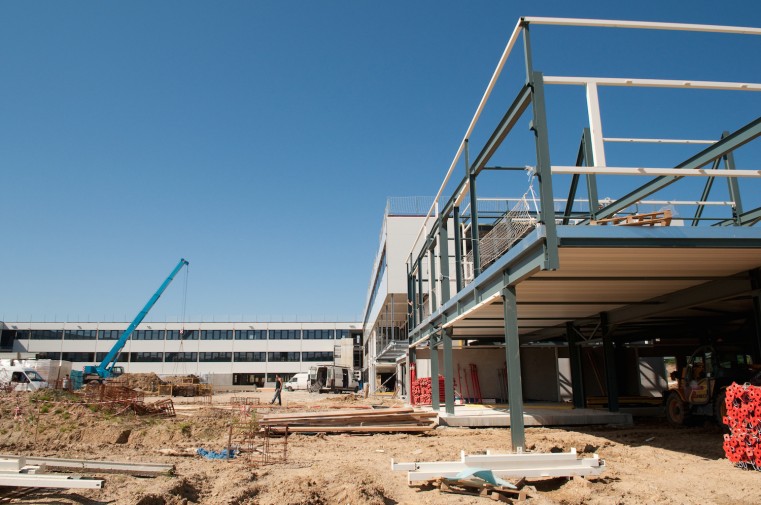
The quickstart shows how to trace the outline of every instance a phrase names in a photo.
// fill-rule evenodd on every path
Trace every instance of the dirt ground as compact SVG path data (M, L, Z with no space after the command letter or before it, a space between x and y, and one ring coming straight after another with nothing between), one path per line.
M406 473L391 471L390 461L451 461L459 459L461 449L471 454L480 451L511 452L508 429L439 428L427 434L324 435L292 435L288 440L287 462L255 466L248 459L207 460L191 453L197 447L219 451L227 445L230 423L251 422L229 407L229 395L216 395L211 405L195 403L189 398L177 398L177 418L140 417L69 403L64 395L6 393L0 404L0 453L41 456L175 464L175 474L148 478L119 474L86 474L105 479L104 490L34 490L20 497L6 497L4 503L104 505L254 504L269 505L374 504L487 504L491 499L442 493L438 489L408 487ZM663 420L650 418L626 427L526 428L527 450L540 452L576 449L581 454L597 453L608 465L602 477L588 480L542 479L530 481L530 504L594 505L623 504L757 504L761 473L736 468L723 456L721 428L708 423L681 429L669 428ZM290 412L319 408L344 407L362 403L393 405L394 400L285 391L283 408L257 408L260 414L286 409ZM270 401L271 392L236 394ZM42 401L30 403L30 396Z

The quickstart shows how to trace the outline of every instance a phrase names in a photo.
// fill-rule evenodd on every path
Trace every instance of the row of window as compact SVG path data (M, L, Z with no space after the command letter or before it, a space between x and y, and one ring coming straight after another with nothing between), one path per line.
M348 338L349 330L335 330L323 329L321 330L135 330L131 336L132 340L256 340L326 340ZM51 340L116 340L121 336L123 330L22 330L13 332L16 339Z
M326 362L333 361L333 352L220 352L136 352L128 353L124 352L118 359L123 362L240 362ZM90 352L48 352L39 355L41 358L77 362L99 362L103 360L107 353L103 352L94 353Z

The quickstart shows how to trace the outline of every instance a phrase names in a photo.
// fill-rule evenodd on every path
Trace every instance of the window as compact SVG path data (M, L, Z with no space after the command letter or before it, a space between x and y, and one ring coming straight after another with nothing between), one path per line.
M235 340L267 340L267 330L235 330Z
M347 338L349 335L349 330L341 329L343 330L337 330L336 333L336 339L340 339Z
M164 340L164 330L137 330L132 334L131 338L134 340Z
M166 330L166 340L198 340L198 330L186 330Z
M132 352L130 358L130 362L163 362L163 353L159 352Z
M62 352L62 359L66 361L79 362L94 362L94 353L86 352Z
M96 330L64 330L64 340L96 340Z
M317 340L334 339L334 330L303 330L303 339L308 340Z
M327 351L320 352L302 352L302 361L307 362L307 361L312 362L320 361L325 362L332 362L334 358L333 352Z
M116 340L120 337L124 330L98 330L98 340Z
M300 352L268 352L268 362L300 362Z
M232 352L201 352L199 355L199 361L204 362L231 362L232 358Z
M200 335L201 340L231 340L233 337L233 330L201 330Z
M30 330L29 338L34 339L38 339L60 340L62 337L62 332L59 330Z
M60 359L60 352L42 352L40 353L36 353L37 359L45 359L56 360Z
M301 339L301 330L269 330L269 340L286 340Z
M266 362L266 352L234 352L234 358L235 362Z
M165 355L165 362L197 362L197 353L193 352L166 352Z
M259 387L264 387L265 378L265 374L259 374L242 373L238 374L233 374L233 385L255 385Z

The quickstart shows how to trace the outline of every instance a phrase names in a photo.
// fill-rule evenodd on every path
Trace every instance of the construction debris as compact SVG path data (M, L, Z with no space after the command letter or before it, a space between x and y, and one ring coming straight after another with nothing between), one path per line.
M432 484L442 492L446 493L486 497L490 498L495 501L500 501L509 503L522 502L526 500L528 496L525 490L518 490L511 487L503 486L497 486L480 480L472 479L436 479Z
M286 427L290 433L306 432L343 433L374 433L397 432L424 432L434 429L437 424L437 412L421 412L409 407L401 408L375 409L350 409L327 412L318 412L268 415L262 416L259 421L260 425L271 428L275 432L279 433L284 431Z
M145 396L144 392L128 388L111 382L103 384L89 384L80 390L79 396L83 397L85 403L98 406L105 409L112 410L119 414L130 411L138 415L158 415L166 417L175 417L175 412L173 403L171 399L159 400L153 403L146 404L144 400Z
M570 477L577 476L600 475L605 469L605 463L595 454L590 458L577 458L576 450L572 449L569 453L525 453L503 454L467 455L462 451L460 461L446 462L427 462L395 463L392 458L391 465L393 471L408 471L408 484L416 482L425 482L441 478L456 479L461 472L481 470L490 470L496 477L507 478Z
M0 459L0 486L43 488L58 488L99 489L103 487L103 480L95 479L85 479L78 475L46 474L46 465L29 465L23 455L19 457L5 458Z

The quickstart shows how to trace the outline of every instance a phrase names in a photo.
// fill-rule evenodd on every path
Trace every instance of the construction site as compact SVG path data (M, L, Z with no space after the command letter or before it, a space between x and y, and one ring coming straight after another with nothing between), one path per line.
M746 81L698 80L685 76L633 78L621 63L612 75L564 75L570 67L535 69L533 48L556 30L577 28L747 39L748 52L757 49L761 28L616 20L519 17L434 199L388 199L361 321L303 324L280 322L149 323L145 316L189 262L182 258L131 323L3 321L0 327L0 465L0 503L154 505L479 504L493 501L539 505L668 504L756 504L761 469L761 229L760 169L761 87L756 69L748 69ZM661 138L655 133L608 134L608 112L648 98L639 92L679 94L680 107L699 107L705 93L739 96L748 120L739 126L705 111L714 136L707 139L695 125L680 125L680 138ZM579 118L558 120L552 106L574 99ZM549 117L563 125L552 130L573 152L562 152L550 138ZM492 198L495 188L516 196ZM679 150L652 155L665 146Z

